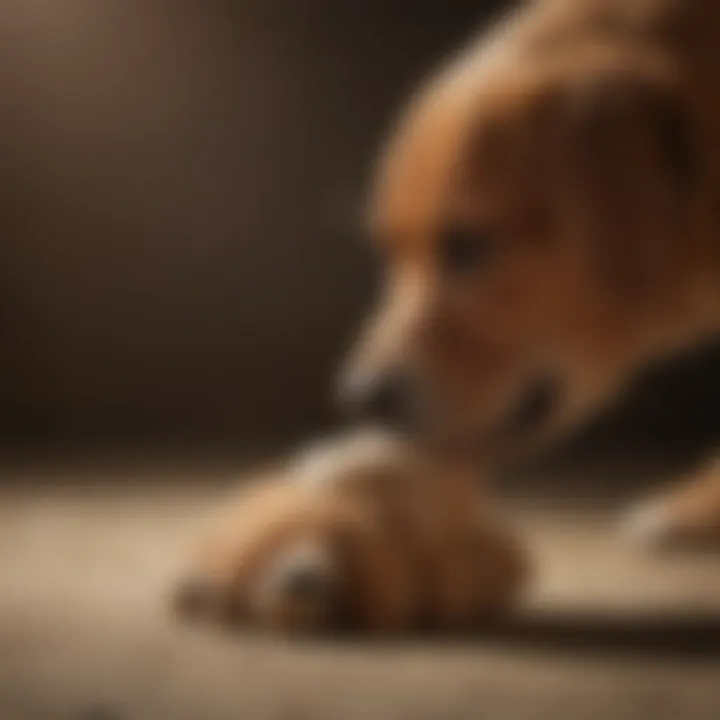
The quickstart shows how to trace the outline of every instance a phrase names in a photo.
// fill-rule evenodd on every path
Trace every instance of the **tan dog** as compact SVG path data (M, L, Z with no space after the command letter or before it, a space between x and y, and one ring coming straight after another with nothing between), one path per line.
M425 429L501 457L559 434L615 398L649 361L703 340L720 327L720 5L709 0L537 0L501 21L489 36L468 46L421 89L399 124L384 155L373 204L372 231L387 259L387 290L349 363L343 385L347 400L392 420L411 420ZM712 470L695 489L654 501L637 516L634 527L652 536L720 527L720 473ZM688 504L705 508L702 519L684 509Z
M187 580L182 583L176 597L177 608L184 616L213 622L260 626L285 633L314 633L339 629L384 633L430 627L445 631L467 629L507 608L516 599L526 575L526 562L515 541L495 523L477 489L474 473L376 433L359 433L312 448L243 489L202 545Z
M499 23L489 36L470 45L423 87L400 122L383 157L373 205L372 230L387 260L387 289L345 372L345 400L394 421L410 421L429 435L500 458L560 434L618 396L643 365L698 342L720 328L720 5L710 0L536 0ZM407 448L389 464L365 448L357 465L346 447L329 466L290 467L239 502L197 563L202 583L181 599L195 611L224 616L231 613L289 629L329 627L343 614L362 629L396 629L429 617L442 626L459 625L510 600L521 576L519 554L478 507L467 475ZM636 518L633 527L653 537L671 532L720 533L720 472L713 465L696 484L652 502ZM309 566L311 582L292 570Z

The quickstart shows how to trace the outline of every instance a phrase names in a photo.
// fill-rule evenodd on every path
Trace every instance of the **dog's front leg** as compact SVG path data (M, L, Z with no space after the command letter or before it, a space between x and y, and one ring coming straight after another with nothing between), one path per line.
M681 481L655 496L638 504L625 518L624 527L631 537L653 546L662 546L720 542L720 457L716 457Z

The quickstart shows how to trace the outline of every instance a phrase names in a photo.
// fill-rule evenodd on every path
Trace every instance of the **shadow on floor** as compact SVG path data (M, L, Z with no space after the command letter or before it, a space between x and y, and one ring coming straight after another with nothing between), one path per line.
M717 614L679 613L659 614L643 617L636 615L609 615L601 611L563 609L555 611L525 614L497 623L470 636L466 634L451 637L444 633L419 633L395 638L373 639L352 634L325 639L306 639L303 644L307 646L342 646L368 649L426 647L436 644L438 648L448 647L509 649L515 652L570 654L585 658L592 656L610 659L631 658L674 661L691 660L720 661L720 610Z

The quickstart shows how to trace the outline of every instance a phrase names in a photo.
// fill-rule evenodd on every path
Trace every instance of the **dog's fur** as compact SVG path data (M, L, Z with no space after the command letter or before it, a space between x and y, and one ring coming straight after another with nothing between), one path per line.
M401 369L412 382L415 415L437 436L480 448L489 460L564 432L614 398L650 360L690 346L720 330L720 5L711 0L539 0L527 3L465 49L424 85L400 121L383 156L373 204L372 230L387 260L387 290L349 362L346 386L363 392L384 375ZM456 564L455 552L426 551L454 526L435 521L430 544L416 531L407 533L403 552L387 539L386 488L407 508L415 497L423 508L450 508L456 489L448 472L436 469L429 484L414 470L412 486L394 476L382 492L375 482L341 482L342 492L309 493L304 483L284 481L239 504L239 512L253 523L236 522L200 565L206 570L219 567L224 598L249 568L272 565L280 549L308 534L325 549L345 546L350 526L355 557L365 556L363 579L351 581L356 621L365 628L387 629L404 625L424 599L412 579L411 560L425 546L420 564L441 589L455 586L438 579ZM635 527L653 534L671 529L720 534L720 471L712 466L695 485L655 501L636 517ZM286 596L271 589L254 614L298 618L290 624L307 625L326 615L287 609ZM468 616L480 599L509 597L504 589L498 596L470 594L450 613L439 600L430 604L441 623ZM550 382L553 391L528 416L524 409L538 386ZM344 531L328 545L329 529L345 517ZM494 541L485 543L478 557L497 558ZM334 472L345 477L349 470L342 460ZM503 550L501 566L516 555ZM399 524L416 528L415 515ZM458 528L479 527L463 520Z
M430 80L412 101L384 153L373 206L372 230L388 260L388 290L348 366L351 387L365 387L390 369L409 368L430 423L445 434L468 441L490 453L516 453L525 443L542 441L573 426L617 396L648 361L692 345L720 329L720 91L720 6L706 0L537 0L501 21L489 36L471 44ZM536 427L516 429L514 420L538 378L552 377L556 398ZM454 241L481 247L460 249L460 268L445 259Z
M244 488L213 526L176 595L177 607L186 618L259 627L286 633L312 633L343 630L386 633L432 627L442 631L467 629L509 607L518 596L529 566L518 544L491 515L470 467L416 450L402 442L374 433L361 433L330 441L301 454Z

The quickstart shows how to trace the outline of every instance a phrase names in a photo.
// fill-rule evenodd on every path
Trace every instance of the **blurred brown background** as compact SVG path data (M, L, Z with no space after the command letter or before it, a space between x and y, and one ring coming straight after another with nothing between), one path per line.
M497 2L410 3L399 0L340 3L333 0L239 0L232 2L93 0L6 0L0 4L0 233L0 423L6 437L81 439L116 436L218 436L279 439L305 434L334 420L330 392L336 366L374 289L372 258L362 244L360 225L363 192L376 150L399 104L420 77L496 8ZM640 434L651 449L689 439L705 443L719 427L720 385L717 357L693 359L681 383L675 375L624 421L611 422L614 438Z
M2 179L0 286L0 418L8 432L53 435L234 432L279 436L324 424L332 415L329 390L333 370L372 291L370 256L361 245L359 222L363 192L376 149L399 102L417 78L480 19L491 3L427 5L396 2L337 3L333 1L131 2L124 0L7 0L0 5L0 171Z

